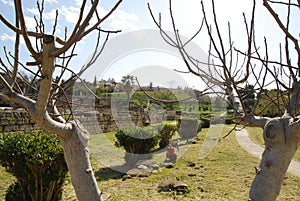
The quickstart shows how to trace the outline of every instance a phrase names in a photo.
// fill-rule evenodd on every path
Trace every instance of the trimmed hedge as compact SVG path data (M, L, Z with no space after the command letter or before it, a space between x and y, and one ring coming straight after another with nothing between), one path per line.
M64 158L62 147L59 140L55 135L51 135L40 131L35 131L28 134L21 133L1 134L0 137L0 164L17 179L17 183L12 184L7 191L6 200L31 201L44 201L61 200L62 189L66 176L68 170Z
M210 126L210 119L208 118L201 118L201 120L203 123L202 128L209 128Z
M145 127L134 127L128 126L118 130L115 134L115 138L116 136L117 140L114 144L118 147L123 147L126 151L125 160L128 165L135 165L135 163L139 160L144 159L148 159L152 157L150 153L156 147L159 142L159 138L158 134L157 127L151 127L153 126Z
M159 144L159 148L163 148L167 146L168 144L169 146L170 141L175 134L177 130L178 132L178 127L176 125L172 124L166 124L161 126L163 126L159 132L159 136L160 140Z

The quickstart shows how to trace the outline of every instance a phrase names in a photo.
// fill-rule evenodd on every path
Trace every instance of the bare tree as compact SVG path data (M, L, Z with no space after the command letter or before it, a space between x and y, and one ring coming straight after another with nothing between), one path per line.
M97 10L99 0L93 0L90 4L83 0L80 9L77 22L71 31L69 37L66 30L64 39L55 36L58 20L58 11L57 11L52 33L45 33L44 12L44 2L37 1L37 5L40 15L35 17L36 25L36 31L29 31L26 26L24 13L21 0L15 0L15 23L9 22L5 17L0 14L0 20L11 30L15 33L16 37L14 54L5 52L7 63L1 58L0 63L1 69L4 73L0 73L0 82L2 86L1 94L1 98L8 103L24 108L29 112L33 120L43 129L49 131L58 135L61 139L64 151L65 158L71 175L72 181L78 200L84 201L91 200L102 200L101 192L98 188L91 166L89 157L88 144L89 138L88 131L82 126L78 120L66 120L57 107L60 98L70 104L65 94L75 81L97 58L101 52L95 51L90 60L82 69L79 73L74 73L69 65L71 59L75 56L74 51L77 42L81 40L87 35L94 31L98 32L98 41L95 48L100 49L104 46L110 33L115 33L119 31L107 31L100 28L100 26L118 7L122 0L118 0L107 14L101 17ZM34 60L24 64L19 61L19 47L21 38L23 38L30 55ZM20 69L26 70L32 80L23 79ZM103 44L101 45L100 34L105 35ZM54 78L54 72L59 72L55 80ZM72 75L68 79L64 78L66 74Z
M169 0L171 21L173 28L174 36L170 36L163 29L160 16L156 19L149 5L149 9L153 19L160 31L162 36L168 44L178 49L187 67L189 72L199 76L206 83L212 83L223 88L224 92L229 96L232 101L235 112L235 118L237 122L249 126L254 126L263 128L263 135L265 143L265 148L259 168L256 168L256 175L252 183L248 199L252 201L274 201L279 194L282 182L292 158L300 144L300 133L299 106L300 84L299 76L300 68L300 53L298 36L290 30L290 23L300 19L292 19L291 11L299 12L300 6L300 1L294 2L290 0L286 2L263 0L263 5L268 13L274 18L274 23L278 25L284 36L279 46L280 55L277 60L271 60L269 55L268 42L267 38L264 39L263 49L256 43L255 24L255 19L256 1L253 0L252 15L249 21L243 13L246 36L247 49L243 52L233 45L233 40L231 37L231 25L229 22L227 31L221 30L218 21L215 5L215 1L211 0L211 5L212 9L211 18L209 18L203 0L201 3L203 18L200 28L190 40L186 41L182 41L174 18L174 14L172 8L172 1ZM256 103L252 111L248 111L243 100L243 95L241 92L249 83L253 85L251 91L268 98L270 102L274 104L279 108L281 103L284 102L285 110L282 115L274 118L255 116ZM209 57L207 61L201 61L191 55L187 50L188 43L196 37L202 31L206 31L210 41L208 53ZM267 95L264 89L271 84L274 84L278 89L286 91L285 95L279 92L276 98ZM285 19L279 17L278 13L274 10L274 3L286 8L287 12ZM202 66L207 66L209 70L204 70ZM272 78L270 82L266 79L268 76Z

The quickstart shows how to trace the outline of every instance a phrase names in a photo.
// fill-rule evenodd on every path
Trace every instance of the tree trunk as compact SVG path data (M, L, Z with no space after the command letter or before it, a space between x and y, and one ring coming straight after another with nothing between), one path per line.
M263 136L265 141L265 149L262 158L260 166L257 170L255 178L251 186L249 196L249 200L254 201L275 201L280 191L281 185L284 179L285 175L293 156L298 148L300 135L298 122L293 122L293 119L289 117L284 117L280 118L276 118L269 120L266 124L264 128Z
M47 111L52 83L52 79L55 66L55 58L51 56L51 52L55 51L55 38L51 35L45 35L43 38L42 65L41 69L42 79L40 83L40 87L37 101L33 110L31 111L31 115L41 128L43 128L48 131L58 134L61 138L66 162L71 175L72 183L76 193L77 199L80 201L102 201L99 189L90 164L88 148L89 134L87 130L81 125L79 121L73 121L68 129L65 121L61 124L51 118Z
M97 183L93 173L89 158L88 143L89 138L88 135L88 131L84 129L84 127L77 121L73 121L73 131L72 135L68 138L62 140L62 143L64 152L64 156L69 170L71 175L72 183L74 187L78 200L83 201L102 201L101 193L97 186Z

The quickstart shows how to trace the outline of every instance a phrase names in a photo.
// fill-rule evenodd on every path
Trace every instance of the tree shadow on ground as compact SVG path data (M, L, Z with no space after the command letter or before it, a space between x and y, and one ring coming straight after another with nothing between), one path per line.
M95 171L95 176L97 181L105 181L111 179L119 179L123 177L130 168L128 166L124 165L119 165L121 166L104 167L99 169L100 170Z

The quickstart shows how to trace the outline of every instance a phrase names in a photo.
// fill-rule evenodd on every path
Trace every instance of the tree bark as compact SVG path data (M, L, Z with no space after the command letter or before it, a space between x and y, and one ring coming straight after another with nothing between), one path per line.
M265 141L265 148L259 168L257 169L255 178L251 186L249 197L249 201L275 201L280 191L281 185L284 179L286 172L293 157L296 151L299 146L300 131L299 130L299 122L293 122L293 118L289 117L273 118L267 122L264 128L263 136Z
M97 183L93 173L89 158L88 142L89 140L88 131L81 125L79 121L72 122L73 128L71 137L67 139L63 139L62 142L64 153L65 159L69 170L71 175L72 183L76 192L77 199L81 201L102 201L101 193L97 186Z
M43 46L41 71L42 79L40 83L40 87L36 103L31 111L31 115L40 127L50 132L55 133L61 137L66 162L71 175L72 183L76 193L77 199L80 201L102 201L95 177L94 177L89 158L88 145L89 138L88 131L76 120L70 123L65 122L61 123L51 118L47 111L50 95L50 91L52 87L52 78L55 66L55 58L51 55L56 51L55 44L55 38L51 35L45 35L43 38Z

